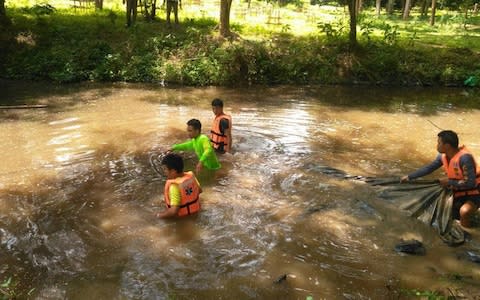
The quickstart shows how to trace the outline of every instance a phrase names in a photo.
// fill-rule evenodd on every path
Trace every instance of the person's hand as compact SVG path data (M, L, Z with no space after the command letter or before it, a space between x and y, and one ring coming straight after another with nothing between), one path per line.
M401 183L408 182L410 180L408 176L409 175L404 175L406 176L401 177L400 181Z
M448 178L443 178L439 179L439 181L440 185L444 187L448 187L449 186L448 182Z
M202 170L203 166L201 162L198 162L196 166L196 172L197 174Z

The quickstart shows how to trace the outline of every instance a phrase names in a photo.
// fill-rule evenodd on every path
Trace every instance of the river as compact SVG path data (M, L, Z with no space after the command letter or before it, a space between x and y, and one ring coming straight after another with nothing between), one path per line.
M306 299L309 295L316 299L408 299L414 292L443 291L473 299L480 296L480 265L461 257L466 249L480 249L480 221L470 231L471 239L457 248L444 244L433 228L405 215L378 197L374 189L362 182L337 178L320 171L321 166L333 167L354 175L371 176L402 176L431 161L436 155L436 134L442 129L454 129L473 153L480 155L480 95L475 90L322 86L288 86L232 88L197 88L128 84L80 84L59 86L37 83L1 82L0 104L44 104L45 108L0 110L0 150L3 155L0 174L0 283L11 277L16 284L15 293L23 298L42 299ZM213 116L210 103L215 96L224 99L226 112L233 116L233 155L221 156L222 169L215 174L200 174L202 210L198 216L181 220L158 220L154 214L162 209L164 176L156 173L150 162L173 144L187 139L186 122L194 117L203 123L202 132L208 133ZM415 238L423 242L427 251L425 256L401 255L393 250L399 240ZM192 169L197 159L190 153L184 153L187 169Z

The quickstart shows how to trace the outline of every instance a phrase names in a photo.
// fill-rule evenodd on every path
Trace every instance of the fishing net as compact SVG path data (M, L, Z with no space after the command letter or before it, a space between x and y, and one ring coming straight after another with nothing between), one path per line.
M436 228L442 240L450 246L461 245L465 240L465 234L460 225L453 221L452 214L453 195L451 191L442 187L437 181L427 181L419 180L400 183L399 178L368 178L366 182L375 187L379 188L379 197L395 204L401 209L405 211L412 217L416 218L424 223Z
M453 221L452 212L453 197L452 192L442 187L438 181L416 180L403 183L400 183L400 178L379 178L349 175L348 173L331 167L320 165L316 165L307 168L326 175L342 179L363 181L369 184L378 190L378 196L405 211L412 217L416 218L424 223L434 227L444 242L451 246L459 245L465 242L465 234L460 225Z

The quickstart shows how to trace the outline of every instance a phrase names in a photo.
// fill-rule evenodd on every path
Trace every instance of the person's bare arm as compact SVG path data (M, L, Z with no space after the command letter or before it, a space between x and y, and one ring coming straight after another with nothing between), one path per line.
M157 217L160 218L168 218L176 216L180 208L179 206L170 206L172 207L168 208L165 210L156 214Z

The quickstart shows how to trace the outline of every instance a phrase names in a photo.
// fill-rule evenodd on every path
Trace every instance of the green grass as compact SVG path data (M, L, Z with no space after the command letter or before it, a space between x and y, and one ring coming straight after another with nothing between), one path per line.
M37 6L31 1L7 2L7 12L13 24L0 33L0 51L5 54L0 57L1 76L7 78L67 82L88 80L178 83L188 85L222 85L295 83L302 84L317 83L330 84L357 83L411 85L461 85L470 75L480 76L479 49L480 17L476 16L465 20L463 14L439 10L436 25L432 26L414 10L409 21L401 20L399 14L376 17L373 10L365 9L359 19L358 36L360 47L352 50L348 44L348 17L345 7L329 5L319 7L306 4L301 8L292 6L280 7L255 0L248 9L246 2L233 2L230 27L237 35L236 39L226 40L219 37L217 23L219 11L218 2L211 1L193 2L184 1L180 16L181 26L168 29L165 22L165 10L157 9L157 19L148 23L140 12L135 25L129 28L125 27L125 13L120 1L107 1L102 11L72 8L73 1L48 1L56 9L49 14L42 5Z

